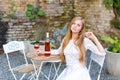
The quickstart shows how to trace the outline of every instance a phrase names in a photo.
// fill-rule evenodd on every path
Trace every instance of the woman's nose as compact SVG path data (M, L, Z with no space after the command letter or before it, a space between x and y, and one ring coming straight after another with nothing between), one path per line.
M77 24L74 24L75 27L77 27Z

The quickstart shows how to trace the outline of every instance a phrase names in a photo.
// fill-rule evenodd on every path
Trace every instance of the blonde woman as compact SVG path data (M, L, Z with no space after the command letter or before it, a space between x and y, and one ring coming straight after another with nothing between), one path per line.
M51 51L51 53L60 53L61 60L66 63L66 67L63 71L58 77L56 80L91 80L89 73L86 67L85 60L86 50L88 49L97 54L104 56L106 54L103 47L102 46L95 35L91 32L85 32L85 23L83 18L79 17L74 17L76 18L73 18L68 28L68 30L61 44L61 45L58 50L54 51Z

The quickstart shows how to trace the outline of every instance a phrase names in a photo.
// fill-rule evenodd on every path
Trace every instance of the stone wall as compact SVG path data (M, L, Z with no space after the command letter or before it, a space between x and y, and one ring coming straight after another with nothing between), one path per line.
M3 3L0 4L1 8L0 11L3 12L8 13L6 14L13 13L14 10L16 12L14 12L18 19L16 20L9 20L10 24L11 24L12 21L13 25L11 25L10 26L7 33L9 34L6 36L8 39L8 41L13 40L22 40L26 39L31 38L31 36L33 37L35 32L36 32L38 28L35 28L36 26L41 28L42 30L42 32L50 31L52 35L52 31L53 32L58 28L63 28L68 21L72 19L71 18L73 14L72 12L73 8L72 0L67 1L63 0L36 0L38 1L34 0L8 0L4 1L0 1ZM24 26L23 24L26 23L28 23L28 19L25 14L26 9L26 5L28 4L32 4L36 7L38 7L43 10L46 14L43 21L43 18L40 18L40 21L42 21L42 23L40 22L41 23L34 21L36 25ZM3 11L2 7L7 8ZM11 5L13 2L14 6ZM13 7L12 9L10 8ZM43 32L42 34L44 35ZM31 22L30 20L29 22Z
M23 40L24 42L24 40L29 38L29 37L33 36L34 32L35 34L35 29L33 28L35 28L33 24L27 25L24 23L21 25L10 25L10 24L9 22L9 26L6 37L7 37L7 41L18 40L19 41Z
M18 19L17 25L14 21L14 25L10 26L8 30L8 36L7 34L8 41L11 40L21 40L28 39L34 36L33 34L37 31L40 26L40 30L41 28L43 33L47 31L49 31L51 32L51 36L52 38L52 33L58 29L58 28L62 29L65 25L68 22L75 16L81 16L85 18L87 30L89 30L95 32L95 34L99 33L99 35L97 36L104 35L105 33L105 31L111 28L109 22L114 16L113 12L109 10L106 9L102 3L102 0L4 0L6 1L0 0L0 12L2 12L11 13L15 11L15 15L17 15ZM36 25L32 25L26 26L22 24L19 24L18 23L20 20L20 23L28 23L29 20L28 19L25 14L27 4L32 4L36 7L38 7L43 10L46 14L47 15L43 18L45 19L41 18L39 19L43 22L38 23L40 22L33 21L38 25L36 29ZM14 6L11 7L11 3L14 3ZM43 38L42 34L40 37L42 36ZM14 10L11 10L12 9Z
M92 0L88 1L80 0L75 0L74 5L75 6L74 13L75 11L75 16L81 16L85 18L86 22L86 26L88 30L89 32L89 30L94 32L100 36L101 34L101 36L106 34L106 30L109 30L111 28L110 24L110 20L114 18L114 16L113 12L105 8L105 7L102 2L102 0Z

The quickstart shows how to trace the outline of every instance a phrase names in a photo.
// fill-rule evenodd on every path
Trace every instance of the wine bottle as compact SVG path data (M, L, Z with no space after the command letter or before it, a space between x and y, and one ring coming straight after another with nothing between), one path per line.
M50 50L50 41L49 36L49 32L46 33L46 34L45 47L45 56L47 56L47 57L51 55Z

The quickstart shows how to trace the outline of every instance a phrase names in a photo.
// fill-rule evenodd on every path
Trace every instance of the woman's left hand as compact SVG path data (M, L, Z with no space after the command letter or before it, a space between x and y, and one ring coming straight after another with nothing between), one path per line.
M98 38L91 32L87 32L86 31L85 36L93 41L94 41Z

